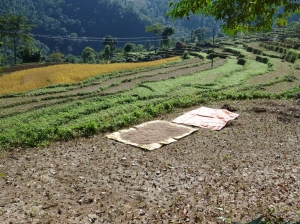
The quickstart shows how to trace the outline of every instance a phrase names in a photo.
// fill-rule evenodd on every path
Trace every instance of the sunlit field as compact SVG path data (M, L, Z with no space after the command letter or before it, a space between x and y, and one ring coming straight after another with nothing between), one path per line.
M0 77L0 94L4 94L16 92L20 92L27 91L52 85L71 83L79 82L91 77L104 74L110 73L115 71L130 70L161 65L162 64L180 59L180 57L174 57L155 61L139 63L126 63L104 64L68 64L56 65L47 67L30 69L19 71L4 75Z

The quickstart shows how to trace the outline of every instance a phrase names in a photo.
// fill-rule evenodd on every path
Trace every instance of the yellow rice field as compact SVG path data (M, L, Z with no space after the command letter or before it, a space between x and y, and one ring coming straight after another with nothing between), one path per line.
M17 92L22 92L58 84L74 83L82 81L86 79L94 76L113 72L114 71L130 70L161 65L162 64L180 59L180 56L154 61L139 63L126 63L104 64L66 64L50 66L46 67L29 69L6 74L0 77L0 94L5 94Z

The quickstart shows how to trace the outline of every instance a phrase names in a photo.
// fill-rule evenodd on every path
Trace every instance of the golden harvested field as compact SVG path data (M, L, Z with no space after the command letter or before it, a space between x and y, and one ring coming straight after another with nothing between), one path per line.
M16 92L20 92L27 91L52 85L71 83L79 82L91 77L104 74L110 73L115 71L130 70L148 67L158 66L165 63L177 60L181 57L173 57L169 58L155 61L139 63L127 63L105 64L67 64L57 65L40 68L36 68L24 70L19 71L4 75L0 77L0 94L4 94Z

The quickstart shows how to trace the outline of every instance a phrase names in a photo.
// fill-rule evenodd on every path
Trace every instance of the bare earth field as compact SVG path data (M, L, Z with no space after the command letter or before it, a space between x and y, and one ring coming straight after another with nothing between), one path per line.
M176 142L153 151L146 151L108 139L102 134L86 139L80 139L68 142L59 142L47 147L23 150L18 148L1 154L0 161L0 223L155 223L226 223L217 218L223 217L230 218L234 221L246 222L258 217L269 208L274 208L276 215L281 216L288 221L300 221L296 213L300 208L300 104L295 101L271 100L257 100L253 101L224 101L178 110L158 118L170 121L183 113L202 106L217 108L225 107L241 115L220 131L202 129Z

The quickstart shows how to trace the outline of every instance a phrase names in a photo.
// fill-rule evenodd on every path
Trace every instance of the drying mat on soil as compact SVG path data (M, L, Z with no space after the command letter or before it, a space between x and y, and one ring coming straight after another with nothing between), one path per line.
M239 114L233 113L225 109L215 109L204 107L202 107L195 110L186 113L181 116L180 116L173 120L173 122L183 124L195 126L203 128L206 128L214 130L219 130L223 128L227 123L229 120L233 120L239 116Z
M118 141L145 149L149 150L153 150L161 147L162 145L169 144L194 132L198 130L198 129L185 126L165 121L160 120L157 120L144 123L129 129L123 130L107 135L108 138L113 139Z

